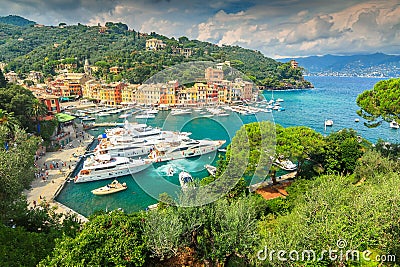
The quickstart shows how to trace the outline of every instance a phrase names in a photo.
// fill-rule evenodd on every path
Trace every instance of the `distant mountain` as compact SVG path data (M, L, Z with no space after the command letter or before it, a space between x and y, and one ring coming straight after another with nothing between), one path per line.
M295 58L301 67L305 68L306 74L313 75L323 75L346 76L359 76L382 77L400 77L400 56L394 55L389 55L381 53L374 53L376 54L362 55L340 56L331 55L317 56L313 56L301 58ZM280 62L287 62L293 58L276 59Z
M31 21L20 16L14 15L10 15L8 16L0 17L0 23L9 24L19 26L27 26L36 24L36 22L32 21Z

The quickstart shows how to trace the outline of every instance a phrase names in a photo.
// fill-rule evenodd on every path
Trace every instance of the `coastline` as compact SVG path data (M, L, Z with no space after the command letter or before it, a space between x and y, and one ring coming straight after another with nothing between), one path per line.
M31 184L31 188L23 192L27 199L29 207L34 207L38 204L44 201L48 202L51 207L56 207L55 212L63 214L75 214L80 222L86 222L89 220L84 216L61 203L57 202L55 199L62 189L79 161L79 156L84 155L86 151L87 146L93 141L94 137L84 133L82 137L74 138L70 144L73 146L67 146L61 150L53 152L47 152L36 161L38 168L44 172L45 176L41 177L37 176ZM55 163L59 163L59 168L51 167Z

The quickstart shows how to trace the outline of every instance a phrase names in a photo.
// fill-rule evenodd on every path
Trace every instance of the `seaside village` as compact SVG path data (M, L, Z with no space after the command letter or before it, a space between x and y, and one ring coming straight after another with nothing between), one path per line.
M73 72L78 67L73 64L60 64L56 71L58 75L53 78L44 79L42 73L32 70L25 79L20 79L19 75L12 71L5 74L6 79L10 82L19 84L32 91L35 96L48 107L48 115L42 119L50 120L56 117L60 125L58 133L52 139L62 146L69 143L71 134L76 136L72 123L75 117L80 114L71 113L68 109L87 106L105 107L105 111L127 107L141 107L146 106L157 107L161 110L168 110L172 108L187 107L207 107L252 100L257 96L252 83L239 78L232 81L224 79L223 66L230 66L230 62L219 63L213 68L205 69L204 78L199 79L190 87L186 87L180 84L178 80L172 80L165 83L149 84L131 84L124 82L118 82L106 83L93 77L92 74L98 67L90 65L88 60L85 60L84 73ZM109 73L119 74L121 70L119 66L109 68ZM160 47L159 42L152 44L155 40L151 39L147 47ZM92 117L82 120L88 125ZM92 114L102 110L96 109Z
M23 81L15 72L9 72L4 75L9 82L19 84L32 91L35 96L47 106L48 114L42 120L58 120L58 126L51 139L51 148L62 148L59 152L41 158L46 151L41 151L37 158L38 176L27 196L34 205L44 199L53 200L62 189L66 181L72 180L76 183L93 181L126 175L143 170L154 162L168 161L181 158L192 157L219 150L226 140L193 140L183 133L163 131L161 137L161 130L141 124L130 124L129 128L123 123L106 123L95 125L104 127L125 126L106 130L107 135L95 148L101 155L94 159L86 158L82 168L75 177L65 178L73 173L80 160L80 156L84 155L93 143L93 137L83 131L94 126L94 122L98 117L121 113L118 118L124 119L135 114L136 119L153 119L159 110L171 110L171 115L182 115L196 112L204 117L221 116L230 116L229 111L244 115L253 115L258 112L268 112L285 110L280 105L281 99L267 101L258 99L258 90L252 83L241 78L230 80L224 77L224 70L230 66L230 62L226 61L204 69L204 77L198 78L188 86L182 85L179 80L170 80L163 83L141 84L131 84L124 82L107 83L97 79L92 75L96 70L96 66L92 66L89 61L85 60L83 73L74 72L78 68L72 64L60 64L57 69L57 76L45 79L40 72L31 71ZM92 194L109 194L112 187L112 192L127 189L122 185L112 183ZM184 172L179 178L182 189L192 179L189 173ZM178 146L164 147L160 140L179 140ZM294 172L296 166L290 162L279 162L280 166ZM118 74L122 71L121 67L116 66L109 69L110 73ZM140 138L133 141L128 150L125 138ZM145 44L150 49L161 46L159 42ZM217 170L214 166L205 166L211 175ZM70 211L68 208L58 203L59 208ZM167 176L173 175L174 170L168 170ZM44 187L39 182L48 182ZM75 123L77 117L81 123ZM136 141L143 140L143 144ZM157 146L163 147L159 151ZM122 143L117 140L124 139Z

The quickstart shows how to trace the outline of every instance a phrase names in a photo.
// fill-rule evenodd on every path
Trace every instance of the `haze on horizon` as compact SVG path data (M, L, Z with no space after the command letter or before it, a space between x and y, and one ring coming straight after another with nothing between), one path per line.
M108 21L125 23L132 29L142 32L154 32L176 38L183 36L222 45L237 45L247 48L261 51L266 56L276 58L331 54L341 55L352 54L367 54L379 52L390 54L400 54L400 2L396 0L379 1L341 0L272 0L266 1L260 0L194 1L164 0L59 0L1 0L0 16L19 15L44 25L57 25L62 22L69 24L80 23L90 25L103 24Z

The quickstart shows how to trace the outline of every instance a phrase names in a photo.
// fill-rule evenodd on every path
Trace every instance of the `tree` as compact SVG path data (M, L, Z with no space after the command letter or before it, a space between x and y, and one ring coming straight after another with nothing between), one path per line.
M368 121L367 126L374 127L378 126L383 120L388 121L394 120L400 123L400 79L391 79L387 80L382 80L375 84L373 89L365 91L357 96L357 105L361 108L357 112L358 115L362 117Z
M4 110L0 109L0 125L5 126L5 127L13 137L14 133L14 132L19 124L18 120L14 117L14 113L12 112L10 112L10 113Z
M65 237L57 243L53 254L41 262L38 266L135 266L141 266L145 263L146 255L145 245L142 234L143 216L139 213L127 215L119 211L114 211L109 213L95 216L90 219L81 232L78 233L75 238Z
M33 116L35 121L37 125L37 131L39 135L40 133L40 118L48 113L47 108L42 102L41 103L38 99L34 99L31 104L31 107L29 108L29 112L31 116Z
M354 130L343 129L337 132L332 133L325 138L325 143L324 150L321 155L322 159L321 159L325 173L331 174L334 173L349 174L353 173L356 166L357 161L363 154L363 152L368 145L359 138Z
M3 73L1 69L0 70L0 88L2 88L6 87L7 84L7 80L5 78Z
M277 137L276 158L282 157L284 158L288 158L297 162L297 177L301 174L303 165L306 160L311 160L315 154L319 154L323 150L324 142L322 135L318 133L310 128L303 126L298 126L294 127L290 127L286 128L281 127L277 127Z
M398 194L400 178L399 174L393 169L391 172L380 173L375 171L374 179L358 186L352 185L352 178L347 176L337 176L333 175L319 177L311 181L307 181L307 185L302 187L301 193L292 199L294 207L289 213L278 216L265 218L260 224L260 233L262 237L259 248L262 253L258 255L266 260L261 261L255 257L255 264L262 266L310 266L333 266L379 266L380 262L362 262L362 252L369 250L381 255L394 254L400 250L398 222L400 218L400 195ZM339 251L334 255L340 255L342 250L344 256L347 250L359 250L361 262L353 262L343 257L329 259L326 252L324 256L321 251L330 249ZM289 258L289 251L296 251L300 254L291 253L292 260L279 262L278 257L269 258L269 253L273 250L286 250L285 258ZM322 258L318 263L312 260L312 254L310 254L311 260L302 259L303 251L315 251L315 258ZM339 242L344 243L343 247L338 247ZM268 248L268 252L264 255L264 248ZM295 181L294 185L299 182L303 183L304 181ZM373 202L374 207L370 208Z
M12 139L9 136L9 130L4 126L0 124L0 144L7 144L8 149L0 148L0 183L5 186L0 186L0 220L7 217L8 212L10 211L9 206L13 204L20 196L21 190L28 188L34 178L34 156L40 142L39 138L34 136L29 137L25 132L17 127L14 130Z

